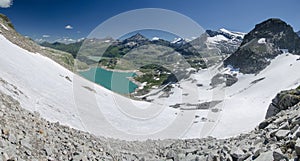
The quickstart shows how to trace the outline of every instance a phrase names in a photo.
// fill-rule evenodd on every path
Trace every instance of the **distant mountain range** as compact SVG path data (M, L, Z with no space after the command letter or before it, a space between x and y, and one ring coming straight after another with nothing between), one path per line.
M71 54L75 58L77 53L79 50L83 42L84 41L80 41L78 42L67 44L59 42L50 43L48 42L44 42L40 43L41 46L48 47L59 50L67 52Z
M232 32L225 29L221 29L217 31L208 30L197 38L193 40L189 41L182 38L178 38L172 41L169 41L156 37L149 39L142 35L143 34L138 33L124 40L102 39L86 39L82 41L74 43L66 44L61 43L57 42L52 43L46 42L41 43L40 45L60 50L71 53L75 58L84 41L85 46L89 46L90 49L94 47L95 49L90 53L80 53L79 59L90 64L98 63L89 57L92 56L102 56L110 58L118 58L123 56L128 52L141 46L150 45L156 45L165 47L173 50L179 53L183 56L188 59L198 57L205 58L207 62L201 61L201 65L192 64L195 68L204 67L204 63L208 63L218 61L237 50L238 46L240 45L245 34L238 32ZM105 48L107 50L101 55L97 55L97 51L101 51ZM109 44L109 47L108 47L104 44ZM98 46L105 46L102 48Z
M80 42L65 44L57 42L53 43L44 42L40 45L71 53L73 57L91 66L99 66L107 68L123 70L133 70L140 69L143 73L143 75L134 79L140 82L148 82L147 86L142 90L139 91L138 95L144 94L148 92L148 89L154 86L158 86L172 82L176 82L189 76L188 68L192 67L197 70L206 68L224 60L224 59L237 50L242 41L245 34L238 32L232 32L225 29L221 29L217 31L208 30L197 38L193 40L188 40L181 38L177 38L172 41L168 41L157 37L150 39L138 32L130 37L123 40L115 40L110 38L106 39L86 39ZM158 79L151 76L154 73L161 76ZM158 73L173 73L161 75ZM178 58L177 54L181 55ZM162 60L165 62L160 62Z
M94 54L100 52L94 51L91 53L80 54L78 59L89 64L99 63L90 57L92 56L102 56L110 58L119 58L125 55L132 50L147 45L157 45L172 49L180 54L195 68L204 68L208 65L213 64L224 59L230 55L224 62L224 66L231 65L235 68L239 68L242 73L256 73L262 70L270 63L270 59L272 59L283 52L287 51L291 53L298 54L300 53L300 37L299 39L300 31L295 33L290 25L279 19L269 19L255 26L253 30L247 34L229 31L225 29L221 29L217 31L209 30L194 40L188 41L182 38L178 38L172 41L169 41L156 37L149 39L139 33L136 34L124 40L117 40L109 39L99 40L95 39L92 41L88 40L84 40L86 46L93 47L97 50L102 50L104 48L94 47L109 41L110 45L102 55ZM75 58L83 42L75 42L77 43L65 44L56 42L52 43L45 42L40 45L49 47L71 53ZM113 68L115 64L108 64ZM192 60L197 60L195 64ZM201 60L197 59L201 56Z

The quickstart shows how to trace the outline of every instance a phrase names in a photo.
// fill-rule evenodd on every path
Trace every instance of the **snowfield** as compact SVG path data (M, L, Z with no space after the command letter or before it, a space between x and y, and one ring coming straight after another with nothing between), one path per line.
M266 38L260 38L258 41L259 44L266 44Z
M275 58L268 67L257 75L246 75L238 73L238 82L229 87L222 84L212 88L210 84L211 78L218 73L229 73L229 69L217 65L206 70L202 70L192 75L190 79L184 80L176 84L169 97L159 97L160 94L148 97L154 102L135 101L114 93L75 74L56 63L52 60L37 53L31 53L9 42L4 36L0 35L0 90L18 100L23 108L40 113L42 117L54 122L58 121L63 124L101 136L118 138L128 140L162 139L167 138L191 138L213 136L220 138L228 137L252 130L263 120L270 102L279 91L296 87L300 82L300 61L295 60L300 57L290 54L283 54ZM194 104L200 104L211 101L219 101L219 103L207 109L195 110L190 107ZM168 106L181 103L181 107L176 109Z
M228 41L228 38L227 38L222 35L217 35L213 37L208 37L207 40L209 43L215 43L223 41Z
M222 28L219 30L230 35L235 35L233 36L244 38L244 36L247 34L240 32L233 32L223 28Z

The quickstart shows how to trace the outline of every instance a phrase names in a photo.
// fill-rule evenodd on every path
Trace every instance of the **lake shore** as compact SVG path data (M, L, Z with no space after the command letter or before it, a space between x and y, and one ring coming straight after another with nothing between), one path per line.
M111 84L110 85L112 75L116 74L119 75L117 81L122 81L119 83L123 83L128 84L125 82L129 82L129 93L124 93L124 89L119 89L116 91L114 91L123 95L131 94L133 93L142 86L142 83L139 82L134 79L134 76L139 74L143 74L140 71L136 70L125 70L127 71L121 70L116 70L108 69L103 67L97 66L91 66L90 65L89 70L78 70L77 73L85 78L89 80L93 80L95 81L94 83L98 84L111 90L110 88Z
M92 68L101 68L105 70L115 72L130 73L137 73L135 74L140 75L143 73L141 72L137 69L133 70L129 70L115 69L108 68L105 66L101 66L93 65L91 66L90 66L86 69L76 69L77 72L83 72L88 71Z

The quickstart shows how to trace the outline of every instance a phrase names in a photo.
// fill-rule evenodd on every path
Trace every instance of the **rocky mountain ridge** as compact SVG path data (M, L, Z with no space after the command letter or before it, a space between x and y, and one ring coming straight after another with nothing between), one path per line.
M69 70L73 70L74 64L74 58L69 53L62 51L46 47L42 47L35 42L29 38L23 36L16 31L8 17L2 14L0 14L0 34L2 35L15 44L29 51L34 53L38 53L48 57L52 59L63 66L69 69ZM84 66L86 65L81 64Z
M265 21L261 23L256 25L254 29L247 34L245 36L241 45L236 52L229 57L224 61L224 66L231 65L235 67L235 68L239 68L241 72L247 74L254 73L258 73L270 64L270 60L283 53L287 52L298 55L300 54L300 39L298 35L294 32L292 27L285 22L279 19L272 18Z
M98 63L90 58L90 56L100 56L96 54L104 49L106 49L101 56L111 58L117 58L121 57L125 55L132 50L139 48L144 45L156 45L171 49L179 53L187 59L193 56L202 58L210 60L215 59L219 60L223 56L233 53L238 47L241 44L244 33L232 32L223 29L216 31L208 30L197 38L191 41L187 41L182 38L178 38L173 41L168 41L157 37L154 39L150 40L140 33L135 34L130 37L123 40L118 40L110 39L109 42L105 39L85 39L84 42L78 42L69 44L53 43L49 43L45 42L40 44L43 46L50 47L55 49L62 50L67 52L71 52L74 57L78 56L77 57L83 61L89 64ZM98 50L89 53L83 53L81 52L79 56L75 55L79 52L81 45L89 46L89 48L93 48ZM103 49L98 46L104 46ZM220 58L216 58L217 55ZM204 64L201 65L203 68Z
M176 67L180 64L186 64L190 67L194 68L198 70L222 61L226 56L234 52L240 44L242 40L243 34L232 32L223 29L209 35L208 33L213 31L208 31L198 38L188 42L181 38L179 38L172 42L158 38L151 40L139 33L125 39L118 40L108 39L85 39L84 41L70 44L52 43L42 43L41 45L69 52L71 52L73 56L91 66L98 66L111 69L120 70L138 70L145 75L143 77L134 79L141 83L148 82L145 88L139 90L137 95L143 95L149 92L149 89L163 86L171 82L168 80L177 80L187 76L191 73L177 72L183 69L182 66ZM151 67L151 64L159 64L157 57L161 60L169 60L169 63L163 62L164 68L168 68L168 70L158 71ZM174 75L161 75L158 73L171 73L175 73L180 78L174 78ZM157 80L149 78L148 76L152 77L153 73L159 76ZM181 54L178 57L177 54ZM145 70L146 67L150 67ZM147 73L143 71L148 71Z

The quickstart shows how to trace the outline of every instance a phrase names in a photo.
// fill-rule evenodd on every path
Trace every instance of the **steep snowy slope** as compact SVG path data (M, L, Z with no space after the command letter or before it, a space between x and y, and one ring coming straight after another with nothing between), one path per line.
M1 47L0 52L1 59L0 62L0 71L1 84L0 89L18 100L24 108L39 112L42 116L52 121L58 121L64 124L83 130L89 131L97 135L115 137L119 137L125 139L138 139L139 137L119 132L113 126L117 128L126 128L121 130L127 130L124 132L139 133L147 133L160 130L163 127L165 127L172 123L175 117L175 109L167 108L162 109L154 107L151 109L158 109L160 116L147 119L143 121L123 114L118 105L133 107L128 110L136 109L135 111L140 112L136 107L147 107L150 103L144 102L132 101L122 96L115 94L108 90L92 83L74 74L50 59L39 54L29 52L13 44L1 35L0 40ZM165 138L172 135L164 134L152 137L156 138L160 137ZM136 104L139 106L132 106Z

